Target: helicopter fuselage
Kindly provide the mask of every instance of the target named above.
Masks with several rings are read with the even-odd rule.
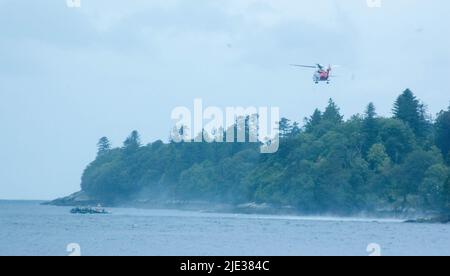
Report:
[[[321,81],[329,83],[330,77],[330,70],[320,70],[316,72],[313,77],[314,82],[317,83],[321,82]]]

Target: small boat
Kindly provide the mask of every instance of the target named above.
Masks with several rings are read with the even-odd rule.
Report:
[[[98,207],[93,208],[89,207],[78,207],[71,209],[70,213],[71,212],[73,214],[110,214],[104,208]]]

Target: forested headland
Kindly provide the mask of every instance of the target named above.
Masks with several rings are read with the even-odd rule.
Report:
[[[134,130],[120,148],[111,148],[108,138],[104,137],[99,140],[97,158],[86,168],[82,176],[81,188],[84,195],[91,200],[107,205],[115,205],[133,201],[160,200],[198,201],[238,205],[251,202],[289,208],[304,214],[353,214],[361,212],[432,212],[444,214],[450,213],[450,108],[432,116],[428,114],[424,104],[408,89],[399,96],[393,105],[392,117],[377,116],[376,107],[370,102],[366,108],[365,112],[344,120],[339,107],[331,99],[324,110],[317,109],[303,124],[284,118],[279,122],[280,144],[278,152],[271,154],[261,154],[257,143],[182,143],[156,141],[147,145],[141,145],[139,133]],[[234,131],[233,127],[226,131]]]

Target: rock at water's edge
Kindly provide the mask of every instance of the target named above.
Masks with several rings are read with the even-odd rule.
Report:
[[[438,223],[445,224],[450,223],[450,215],[444,215],[440,216],[431,218],[425,218],[409,220],[405,221],[405,223],[431,223],[435,224]]]
[[[67,206],[85,206],[96,205],[98,202],[94,199],[90,197],[84,191],[80,191],[66,197],[56,199],[52,201],[44,203],[46,205]]]

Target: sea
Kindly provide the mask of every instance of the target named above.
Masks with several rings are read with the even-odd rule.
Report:
[[[70,207],[43,206],[40,201],[0,201],[0,256],[240,256],[406,256],[429,255],[433,256],[450,255],[450,225],[436,224],[409,224],[393,219],[322,217],[228,214],[197,211],[136,209],[126,208],[107,208],[110,214],[102,215],[90,215],[70,214]]]

